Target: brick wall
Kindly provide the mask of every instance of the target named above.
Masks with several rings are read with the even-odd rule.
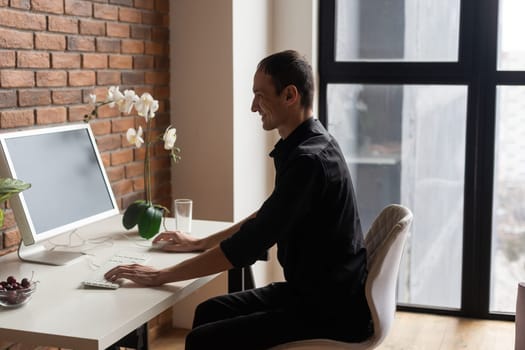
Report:
[[[169,124],[169,0],[0,0],[0,132],[27,128],[48,126],[81,121],[85,113],[89,112],[88,95],[95,92],[99,100],[104,99],[108,86],[117,85],[122,89],[131,88],[138,93],[149,92],[159,101],[160,107],[154,120],[154,130],[159,135]],[[102,107],[98,118],[90,122],[120,209],[124,209],[133,201],[144,197],[143,161],[144,151],[129,145],[124,134],[129,127],[137,127],[142,118],[119,114],[117,109]],[[151,163],[154,201],[170,208],[171,197],[170,174],[170,160],[161,143],[153,147]],[[5,223],[1,229],[0,256],[15,250],[20,238],[12,213],[7,202]]]

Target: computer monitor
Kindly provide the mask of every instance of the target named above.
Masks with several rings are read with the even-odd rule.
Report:
[[[31,184],[31,188],[10,198],[10,202],[22,240],[19,250],[19,256],[22,260],[57,265],[66,264],[81,256],[81,252],[62,251],[46,249],[43,243],[51,238],[120,213],[118,208],[89,124],[83,123],[3,133],[0,133],[1,156],[0,161],[1,176],[15,178]]]

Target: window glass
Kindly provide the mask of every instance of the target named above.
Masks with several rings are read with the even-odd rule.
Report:
[[[496,115],[497,125],[495,155],[494,178],[493,225],[491,298],[490,307],[490,312],[515,312],[518,282],[525,281],[525,101],[525,86],[498,86],[497,91],[497,108]]]
[[[463,207],[467,90],[467,86],[445,85],[389,85],[327,84],[327,127],[340,143],[350,169],[356,192],[364,233],[368,230],[373,220],[383,207],[391,203],[401,203],[413,210],[414,218],[411,235],[407,242],[400,272],[398,301],[402,303],[452,308],[460,308],[461,292]]]
[[[460,5],[460,0],[336,0],[336,32],[335,53],[336,61],[358,61],[365,60],[398,61],[458,61],[458,53]]]
[[[525,2],[522,0],[499,0],[498,40],[498,69],[503,70],[525,70],[525,40],[522,38],[525,31],[525,21],[522,19],[525,12]]]

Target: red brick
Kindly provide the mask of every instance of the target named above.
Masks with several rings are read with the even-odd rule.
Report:
[[[98,52],[119,53],[120,53],[121,47],[121,41],[117,39],[101,38],[96,38],[96,47]]]
[[[44,52],[28,51],[21,51],[18,53],[17,62],[18,60],[17,66],[20,68],[49,68],[50,66],[49,53]]]
[[[0,7],[8,7],[9,5],[9,1],[7,0],[0,0]]]
[[[19,109],[15,110],[8,110],[0,112],[0,127],[3,129],[10,128],[25,127],[34,125],[34,113],[33,109]]]
[[[118,8],[117,6],[102,4],[94,4],[94,18],[97,18],[107,20],[118,20]]]
[[[108,168],[110,165],[110,153],[108,152],[104,152],[106,153],[101,153],[101,159],[105,168]],[[97,145],[99,145],[98,139],[96,139]],[[98,147],[100,151],[100,146],[98,146]]]
[[[120,69],[131,69],[133,66],[133,60],[132,56],[116,55],[110,55],[109,58],[109,68]],[[0,63],[1,61],[1,55],[0,57]]]
[[[111,132],[114,133],[124,133],[130,128],[135,128],[135,118],[137,117],[124,117],[116,119],[115,119],[111,121]]]
[[[18,229],[14,229],[8,230],[3,233],[3,245],[4,249],[6,248],[13,247],[18,245],[21,239],[21,237]]]
[[[137,72],[131,71],[133,72],[123,72],[122,75],[122,83],[126,85],[139,85],[144,84],[144,72]]]
[[[158,25],[162,23],[163,23],[163,17],[161,14],[153,12],[144,12],[142,15],[142,24],[154,25]]]
[[[134,5],[135,8],[148,9],[152,10],[153,8],[154,10],[154,2],[150,0],[135,0]]]
[[[15,10],[3,9],[0,18],[0,25],[3,26],[12,27],[20,29],[41,30],[46,30],[46,16],[41,14],[36,14]]]
[[[81,68],[81,58],[80,54],[74,53],[51,53],[51,63],[53,68]]]
[[[106,170],[107,174],[108,177],[111,182],[115,182],[121,180],[125,178],[125,171],[124,166],[119,166],[117,167],[111,167]]]
[[[141,40],[123,39],[121,45],[122,53],[135,54],[140,54],[144,53],[144,42]]]
[[[108,64],[108,56],[104,54],[89,54],[85,53],[87,54],[83,54],[83,68],[107,68]]]
[[[107,93],[107,88],[105,87],[95,87],[97,88],[83,90],[82,96],[84,103],[89,103],[90,99],[89,95],[94,93],[97,97],[97,101],[102,101],[106,99]]]
[[[59,123],[63,123],[67,121],[67,112],[65,107],[49,107],[47,108],[40,108],[36,110],[36,121],[38,125],[50,124]]]
[[[4,211],[4,220],[3,225],[0,229],[4,230],[10,228],[15,227],[16,225],[16,220],[15,220],[13,211],[10,209]]]
[[[67,82],[67,73],[64,71],[55,70],[51,71],[36,71],[36,83],[38,87],[46,87],[55,86],[53,87],[61,86],[65,86]]]
[[[84,120],[85,116],[90,114],[92,111],[92,106],[86,105],[88,104],[82,104],[84,105],[70,106],[68,109],[68,120],[71,122],[76,121],[80,121]]]
[[[121,139],[120,135],[116,135],[110,134],[111,135],[100,136],[96,138],[98,147],[100,152],[118,149],[120,149],[121,145]],[[110,163],[110,158],[109,161]]]
[[[139,178],[133,179],[133,190],[136,191],[143,191],[145,187],[144,184],[145,182],[143,177]]]
[[[111,71],[105,70],[103,71],[98,71],[97,74],[97,85],[120,85],[121,83],[121,73],[118,71]]]
[[[82,100],[81,91],[77,89],[67,89],[63,90],[56,90],[52,91],[52,100],[53,104],[61,105],[68,104],[75,104],[82,103]]]
[[[152,31],[151,40],[161,42],[168,42],[169,40],[169,28],[165,27],[155,27],[150,30]]]
[[[78,33],[78,20],[74,18],[61,16],[53,16],[49,15],[48,18],[48,31],[53,32],[74,33]]]
[[[30,10],[31,6],[30,0],[11,0],[11,2],[10,6],[13,8],[17,8],[21,9]]]
[[[142,12],[138,10],[130,8],[121,7],[119,10],[119,20],[123,22],[140,23],[142,22]]]
[[[64,51],[66,47],[66,39],[64,35],[55,34],[39,33],[35,33],[35,48],[43,50],[53,50]]]
[[[16,55],[15,51],[0,51],[0,68],[10,68],[15,67],[16,61]]]
[[[19,90],[19,105],[23,107],[30,106],[36,106],[49,105],[51,102],[50,91],[46,89],[45,90],[35,89],[28,90]]]
[[[91,3],[87,1],[71,0],[65,0],[65,14],[69,15],[87,17],[91,17],[92,13],[92,5]]]
[[[154,58],[151,56],[137,56],[133,57],[133,68],[136,69],[150,69],[154,68]]]
[[[133,1],[135,0],[109,0],[109,2],[110,4],[121,5],[132,7],[133,5]]]
[[[168,46],[163,43],[155,42],[146,42],[145,45],[145,53],[149,55],[160,55],[166,52],[167,52],[167,47]]]
[[[111,164],[112,166],[129,163],[129,162],[133,161],[133,149],[129,148],[127,149],[121,149],[111,152]]]
[[[133,181],[131,180],[123,180],[113,183],[112,184],[112,188],[115,195],[116,196],[121,196],[129,193],[132,192],[133,186]]]
[[[23,87],[33,87],[35,84],[34,74],[32,71],[16,70],[7,70],[0,70],[0,85],[2,88]]]
[[[110,134],[111,132],[111,121],[107,120],[95,120],[90,123],[92,131],[93,131],[94,135],[98,136],[99,135],[103,135]]]
[[[131,38],[136,39],[142,39],[149,40],[152,36],[151,32],[152,32],[150,27],[148,26],[136,25],[132,25],[131,28]]]
[[[17,95],[15,90],[0,90],[0,108],[9,108],[16,107],[17,105]]]
[[[135,163],[127,164],[125,168],[126,170],[126,177],[129,178],[140,176],[143,176],[144,172],[144,163],[142,162],[133,162]]]
[[[145,72],[145,82],[146,84],[159,85],[167,85],[169,82],[169,74],[166,74],[166,72],[153,72],[149,71],[151,72]]]
[[[105,118],[114,117],[118,117],[120,114],[118,108],[112,108],[107,105],[99,107],[98,112],[99,119],[100,118]]]
[[[89,35],[102,36],[106,34],[105,22],[101,21],[93,20],[84,19],[86,20],[80,20],[80,33],[85,35]]]
[[[157,69],[160,69],[169,70],[170,64],[169,56],[156,56],[155,59],[154,67]]]
[[[74,36],[68,36],[67,39],[67,49],[71,51],[95,51],[95,39],[90,37]]]
[[[96,80],[95,77],[95,72],[91,71],[73,71],[69,72],[69,85],[72,86],[83,86],[94,85]]]
[[[31,1],[32,7],[32,11],[39,12],[45,12],[59,14],[63,14],[64,12],[63,0],[33,0]]]
[[[169,0],[154,0],[155,2],[155,9],[159,12],[165,12],[163,13],[169,12]]]
[[[12,48],[29,49],[33,48],[33,33],[7,29],[0,28],[0,48]]]
[[[128,38],[130,35],[130,27],[128,24],[118,23],[107,23],[106,27],[107,31],[107,36],[112,37]]]

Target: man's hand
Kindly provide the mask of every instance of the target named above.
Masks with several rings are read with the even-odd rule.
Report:
[[[164,244],[161,249],[165,251],[182,252],[203,251],[202,240],[188,234],[186,234],[180,231],[167,231],[161,233],[153,240],[153,244],[158,243],[162,243]]]
[[[136,283],[147,286],[158,286],[164,283],[161,278],[162,274],[160,270],[155,269],[151,267],[138,264],[133,264],[129,265],[121,265],[114,268],[105,273],[104,277],[109,281],[113,282],[120,278],[125,278],[130,280]]]

